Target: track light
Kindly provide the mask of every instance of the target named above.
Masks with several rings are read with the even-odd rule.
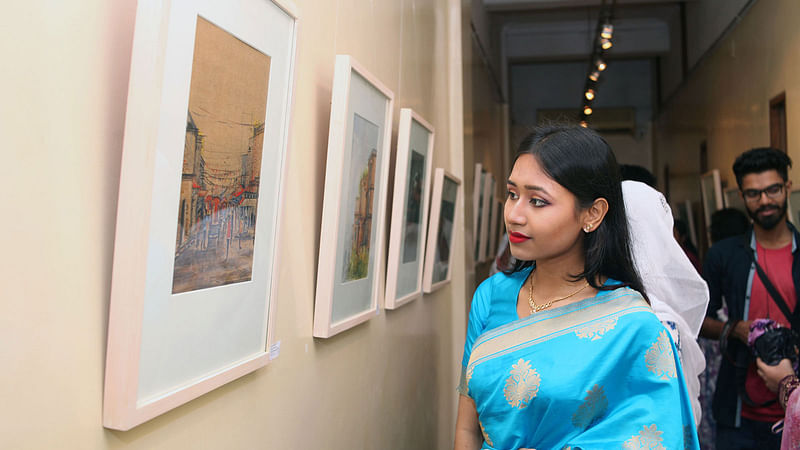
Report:
[[[596,64],[598,71],[603,71],[607,68],[607,64],[601,59],[598,59]]]
[[[587,89],[585,93],[585,98],[590,101],[594,99],[595,95],[595,93],[594,89]]]
[[[585,105],[583,109],[583,114],[587,116],[591,115],[593,112],[592,108],[590,107],[591,106]]]
[[[610,39],[604,38],[600,40],[601,44],[601,48],[604,50],[607,50],[611,48],[613,45]]]
[[[606,39],[611,39],[613,35],[613,31],[614,27],[609,23],[605,23],[602,28],[601,35],[600,33],[601,38]]]
[[[579,124],[580,124],[581,127],[586,128],[588,127],[588,122],[584,120],[581,120]]]
[[[595,70],[591,72],[589,76],[589,79],[594,82],[597,82],[599,78],[599,71]]]

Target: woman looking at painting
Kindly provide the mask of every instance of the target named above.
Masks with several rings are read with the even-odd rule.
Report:
[[[670,448],[699,448],[688,397],[672,340],[650,308],[633,262],[617,163],[607,143],[596,132],[580,127],[557,126],[538,129],[523,141],[507,182],[508,195],[503,212],[512,254],[517,262],[509,272],[496,274],[482,283],[475,292],[471,308],[464,352],[455,443],[455,449]]]

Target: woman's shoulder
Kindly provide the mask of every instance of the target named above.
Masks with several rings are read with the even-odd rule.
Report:
[[[499,272],[485,279],[479,286],[477,290],[482,293],[489,294],[495,292],[504,292],[507,290],[515,291],[519,289],[520,284],[527,278],[531,270],[530,268],[526,268],[519,271],[510,273]]]

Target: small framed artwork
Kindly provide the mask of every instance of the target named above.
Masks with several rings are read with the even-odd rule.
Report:
[[[479,241],[477,261],[481,263],[485,262],[490,258],[489,253],[489,247],[490,225],[492,220],[491,213],[494,208],[494,186],[495,182],[491,173],[486,173],[482,196],[481,197],[482,201],[481,215],[479,223]]]
[[[313,331],[315,337],[327,338],[374,317],[380,310],[379,297],[384,294],[384,257],[386,198],[388,183],[393,94],[386,86],[348,55],[336,56],[327,157]]]
[[[434,128],[411,109],[403,108],[400,112],[392,212],[386,281],[385,308],[394,309],[415,299],[422,295],[422,277],[429,205],[428,205],[434,138]]]
[[[489,222],[489,233],[488,242],[487,259],[491,260],[496,256],[498,238],[497,234],[499,226],[499,222],[498,219],[501,213],[497,203],[497,196],[492,196],[494,200],[491,203],[492,207],[491,208]]]
[[[210,0],[138,1],[137,9],[123,148],[113,265],[106,360],[103,423],[108,429],[127,430],[269,363],[278,262],[277,248],[285,174],[288,132],[294,75],[297,20],[292,3],[282,0],[244,0],[226,4]]]
[[[800,190],[795,190],[790,193],[787,206],[789,219],[796,227],[800,222]]]
[[[497,212],[495,221],[496,223],[496,232],[495,230],[496,243],[493,247],[493,257],[495,257],[499,251],[502,244],[502,240],[505,233],[504,212],[504,202],[502,197],[496,197],[497,207]]]
[[[472,229],[474,238],[473,243],[473,254],[475,264],[479,263],[480,249],[480,231],[483,203],[484,184],[485,184],[487,173],[484,171],[481,163],[477,163],[475,166],[474,182],[473,197],[473,227]]]
[[[724,203],[726,208],[733,208],[741,211],[746,213],[745,205],[739,190],[737,186],[734,188],[730,188],[725,190],[723,195],[724,199]]]
[[[452,251],[454,239],[456,212],[460,190],[461,180],[441,168],[437,168],[434,175],[434,180],[431,198],[431,212],[429,225],[430,235],[427,242],[423,280],[423,289],[425,293],[430,293],[442,287],[450,281],[452,269]]]
[[[712,213],[723,208],[723,200],[720,176],[718,169],[714,169],[702,175],[700,180],[705,222],[707,227],[709,226]]]

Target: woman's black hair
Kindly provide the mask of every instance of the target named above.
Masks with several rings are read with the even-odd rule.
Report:
[[[537,128],[523,140],[514,159],[514,164],[521,155],[532,155],[549,177],[575,195],[579,209],[589,208],[597,198],[606,198],[609,207],[604,219],[594,231],[583,234],[585,255],[584,272],[570,275],[574,281],[585,278],[592,287],[599,290],[610,290],[618,288],[620,284],[604,286],[598,284],[598,274],[610,278],[639,292],[647,299],[641,279],[633,263],[630,239],[621,186],[620,170],[615,157],[608,143],[593,130],[575,125],[550,125]],[[507,273],[512,273],[534,265],[536,261],[518,261]]]

